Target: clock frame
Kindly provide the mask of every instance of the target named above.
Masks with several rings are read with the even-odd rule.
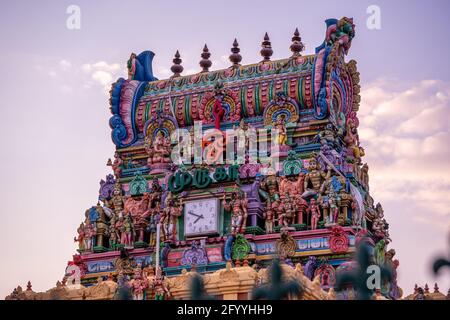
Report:
[[[204,199],[200,199],[184,202],[184,236],[187,238],[209,235],[219,234],[220,212],[220,200],[217,198],[208,198]],[[195,231],[194,225],[201,226],[203,230],[199,230]],[[204,227],[211,224],[210,221],[212,221],[212,225],[209,230],[204,228]],[[188,224],[191,223],[191,226]]]

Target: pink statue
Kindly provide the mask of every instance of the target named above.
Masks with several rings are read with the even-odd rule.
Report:
[[[295,220],[295,209],[294,204],[291,198],[287,192],[285,195],[281,197],[280,202],[281,203],[277,206],[278,216],[278,224],[281,226],[287,227],[290,225],[288,224],[293,224]]]
[[[107,166],[111,166],[115,175],[116,179],[120,178],[120,174],[121,176],[123,162],[118,153],[119,152],[115,152],[114,157],[114,162],[111,161],[111,159],[108,159]]]
[[[159,131],[156,135],[152,142],[150,139],[146,138],[146,151],[148,155],[147,163],[149,167],[154,164],[169,163],[170,161],[171,145],[170,138],[165,138],[163,131]]]
[[[297,224],[302,224],[304,223],[303,216],[306,213],[308,216],[308,205],[306,201],[302,198],[300,193],[294,195],[294,202],[295,208],[297,212]],[[306,223],[308,223],[308,217],[307,215]]]
[[[317,229],[317,226],[321,216],[321,214],[319,206],[314,198],[313,197],[310,201],[309,212],[310,210],[311,216],[311,230],[313,230]]]
[[[78,242],[79,244],[79,251],[85,251],[86,247],[85,246],[85,236],[86,238],[85,232],[85,228],[84,223],[81,223],[77,230],[78,236],[76,237],[74,237],[74,242]]]
[[[232,211],[231,224],[231,234],[235,235],[238,233],[244,233],[246,228],[247,208],[248,203],[245,192],[243,196],[237,190],[233,192],[231,202],[228,204],[225,199],[225,194],[222,202],[224,207],[226,211]]]
[[[148,224],[147,219],[151,212],[149,211],[150,194],[146,192],[139,201],[131,197],[127,198],[125,202],[124,209],[126,215],[131,215],[132,220],[135,228],[138,234],[138,241],[143,243],[144,239],[144,233],[145,229]]]
[[[144,292],[149,286],[148,280],[144,277],[143,278],[143,273],[140,267],[139,267],[134,270],[134,277],[132,281],[131,282],[131,287],[133,295],[133,300],[143,300],[144,298]]]
[[[96,230],[93,224],[87,219],[84,226],[84,233],[85,237],[84,238],[84,242],[85,250],[88,251],[92,251],[93,249],[93,240],[96,236]]]
[[[134,228],[133,224],[129,215],[127,215],[127,216],[119,218],[119,220],[121,231],[121,244],[122,244],[127,248],[133,248],[134,240],[133,242],[134,236]]]

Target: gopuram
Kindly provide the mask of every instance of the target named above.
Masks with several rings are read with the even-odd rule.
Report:
[[[392,269],[393,276],[374,293],[374,299],[398,299],[403,295],[395,280],[398,265],[381,204],[376,204],[369,191],[368,165],[363,161],[364,151],[358,138],[360,90],[356,60],[345,61],[355,35],[353,19],[326,19],[325,39],[312,55],[303,55],[304,46],[297,29],[293,35],[288,58],[274,61],[270,38],[266,33],[262,43],[260,62],[242,66],[239,44],[234,40],[229,58],[230,68],[211,72],[211,54],[205,44],[201,54],[200,73],[183,76],[182,58],[177,50],[173,60],[172,77],[162,80],[155,78],[152,71],[153,52],[132,53],[127,63],[128,79],[120,78],[112,86],[110,93],[111,135],[115,148],[114,155],[105,162],[112,172],[101,180],[98,198],[84,212],[74,240],[79,244],[78,252],[68,264],[65,275],[55,288],[39,293],[33,291],[30,282],[27,290],[17,288],[7,299],[119,299],[120,288],[128,288],[129,299],[190,299],[189,279],[198,274],[203,276],[207,294],[218,299],[250,299],[253,288],[268,282],[268,268],[274,259],[279,259],[284,276],[301,284],[306,290],[301,299],[353,299],[356,291],[350,286],[342,290],[334,290],[337,274],[355,268],[354,254],[359,241],[365,241],[369,247],[373,264]]]

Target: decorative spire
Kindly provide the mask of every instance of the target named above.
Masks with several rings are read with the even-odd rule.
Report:
[[[263,61],[270,61],[270,57],[272,56],[273,52],[271,45],[271,43],[268,35],[266,31],[262,44],[262,48],[260,52],[261,56],[263,57]]]
[[[294,34],[294,35],[292,38],[292,43],[290,47],[290,49],[293,53],[292,57],[296,57],[301,55],[300,53],[304,50],[304,46],[302,42],[301,41],[300,32],[299,34],[298,28],[296,28]]]
[[[174,57],[173,62],[174,63],[171,68],[171,71],[174,73],[172,77],[179,77],[181,73],[184,69],[182,65],[181,64],[182,60],[180,57],[179,51],[177,50]]]
[[[27,286],[27,291],[32,291],[32,286],[31,281],[28,281]]]
[[[233,43],[233,47],[231,49],[232,54],[229,56],[229,60],[233,63],[233,67],[241,66],[240,65],[240,63],[242,59],[242,56],[239,54],[240,50],[239,45],[236,38],[235,38]]]
[[[203,49],[203,53],[201,55],[202,60],[201,60],[199,64],[202,69],[202,72],[209,72],[209,68],[211,67],[212,63],[209,59],[209,58],[211,55],[208,48],[206,44],[205,45]]]
[[[438,283],[435,283],[434,288],[434,293],[439,293],[439,288],[437,284]]]
[[[424,289],[425,293],[429,293],[429,288],[427,283],[426,282]]]

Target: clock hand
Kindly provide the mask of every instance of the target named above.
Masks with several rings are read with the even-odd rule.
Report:
[[[198,217],[200,217],[200,216],[196,214],[191,211],[188,211],[188,214]]]
[[[194,222],[194,224],[198,222],[197,221],[200,219],[203,219],[204,217],[202,213],[201,215],[197,215],[198,217]]]

